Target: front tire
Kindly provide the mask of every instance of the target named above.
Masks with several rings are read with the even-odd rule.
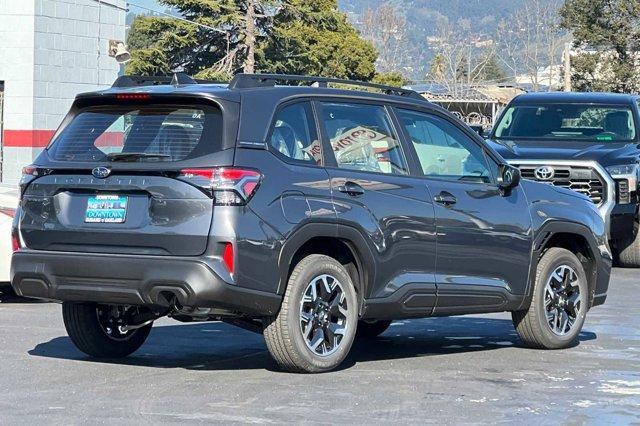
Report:
[[[305,257],[297,264],[291,274],[279,313],[274,316],[266,318],[264,324],[264,336],[269,352],[283,370],[294,372],[315,373],[329,371],[340,365],[349,352],[355,337],[357,324],[358,308],[356,293],[352,280],[343,265],[331,257],[316,254]]]
[[[97,358],[120,358],[125,357],[139,349],[146,340],[152,327],[152,323],[136,329],[124,331],[114,324],[111,313],[113,309],[124,309],[111,306],[86,303],[79,303],[65,302],[62,306],[64,324],[68,334],[72,341],[79,350],[90,356]]]
[[[618,252],[618,264],[620,267],[631,268],[636,268],[640,267],[640,233],[638,227],[640,226],[635,222],[633,232],[628,238],[616,241],[616,249]]]
[[[576,255],[566,249],[554,247],[546,251],[538,263],[536,277],[531,304],[527,310],[513,312],[512,317],[517,333],[527,347],[542,349],[560,349],[569,347],[575,343],[584,323],[588,306],[588,285],[587,278],[582,265]]]

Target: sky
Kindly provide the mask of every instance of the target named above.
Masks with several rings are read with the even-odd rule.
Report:
[[[164,11],[165,7],[158,4],[157,0],[133,0],[129,2],[129,7],[132,12],[139,13],[143,11],[139,8],[134,6],[134,4],[138,4],[138,5],[159,11]]]

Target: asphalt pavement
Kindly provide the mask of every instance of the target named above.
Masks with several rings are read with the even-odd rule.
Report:
[[[42,422],[59,424],[102,423],[112,424],[205,423],[227,424],[242,423],[384,424],[464,423],[468,424],[519,422],[534,424],[553,422],[574,424],[640,424],[640,271],[615,269],[607,303],[590,311],[577,347],[552,352],[522,348],[508,314],[437,318],[395,322],[378,340],[357,343],[340,370],[315,376],[281,373],[268,355],[262,336],[221,323],[182,324],[166,319],[156,323],[146,344],[135,355],[117,362],[101,362],[88,358],[74,348],[64,329],[59,305],[25,301],[0,295],[0,424],[31,424]]]

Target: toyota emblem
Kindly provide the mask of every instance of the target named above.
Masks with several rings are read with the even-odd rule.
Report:
[[[95,178],[104,179],[108,177],[111,173],[111,169],[107,167],[103,166],[97,166],[99,167],[95,167],[92,171],[92,174]]]
[[[537,168],[536,168],[534,172],[535,177],[539,180],[547,181],[553,179],[554,175],[555,175],[555,171],[552,167],[548,166],[541,166]]]

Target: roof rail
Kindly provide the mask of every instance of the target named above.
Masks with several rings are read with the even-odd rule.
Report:
[[[391,95],[403,96],[422,100],[426,99],[419,94],[410,89],[360,81],[321,77],[293,75],[275,74],[236,74],[228,85],[228,89],[237,89],[267,87],[274,87],[279,82],[305,82],[310,83],[316,87],[328,87],[328,83],[334,83],[360,87],[371,88],[379,90],[386,94]]]
[[[138,87],[145,86],[170,85],[175,86],[193,84],[220,83],[213,81],[195,79],[184,73],[177,72],[172,75],[174,76],[135,76],[125,75],[117,78],[111,87],[114,88]]]

